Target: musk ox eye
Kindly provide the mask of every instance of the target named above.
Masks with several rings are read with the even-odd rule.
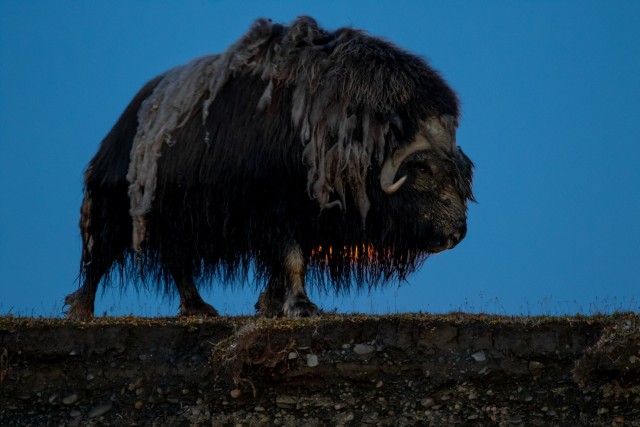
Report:
[[[421,174],[426,175],[432,176],[435,175],[436,169],[434,166],[428,163],[416,163],[412,165],[411,166]]]

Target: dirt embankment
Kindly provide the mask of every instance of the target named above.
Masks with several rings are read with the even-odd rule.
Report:
[[[375,316],[335,316],[293,321],[285,319],[225,318],[213,321],[164,319],[106,318],[84,323],[48,319],[0,318],[0,425],[265,425],[302,426],[341,425],[640,425],[640,316],[632,314],[593,317],[521,318],[452,314],[445,316],[413,315]]]

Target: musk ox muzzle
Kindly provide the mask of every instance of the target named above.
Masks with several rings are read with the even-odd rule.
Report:
[[[254,278],[265,287],[255,307],[261,315],[310,316],[320,312],[307,296],[306,282],[340,291],[364,288],[402,278],[416,270],[429,255],[455,246],[465,237],[467,202],[471,200],[472,164],[455,142],[460,109],[457,96],[437,71],[422,59],[363,31],[347,28],[327,32],[310,17],[300,17],[287,26],[259,18],[244,36],[221,54],[204,56],[160,74],[139,91],[104,140],[86,170],[80,226],[82,235],[81,288],[66,298],[68,317],[91,318],[97,289],[116,268],[126,280],[141,280],[166,292],[178,291],[181,315],[218,315],[215,309],[201,299],[198,288],[213,283],[239,283]]]

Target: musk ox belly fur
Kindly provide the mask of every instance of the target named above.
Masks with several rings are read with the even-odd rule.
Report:
[[[70,317],[85,318],[92,316],[96,291],[115,268],[125,277],[157,285],[166,292],[179,291],[181,315],[217,315],[215,309],[201,299],[196,285],[213,282],[244,282],[250,275],[264,288],[255,307],[264,315],[308,316],[319,311],[306,295],[305,282],[342,291],[406,276],[420,266],[429,254],[454,247],[466,234],[466,204],[471,199],[472,164],[455,142],[460,108],[456,95],[439,74],[418,57],[362,31],[346,28],[330,32],[320,28],[312,18],[302,16],[287,26],[260,19],[224,53],[202,57],[168,71],[146,84],[132,101],[105,139],[86,170],[80,225],[82,236],[81,287],[65,299]]]

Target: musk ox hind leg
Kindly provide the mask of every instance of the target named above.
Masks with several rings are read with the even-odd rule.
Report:
[[[305,287],[306,263],[300,245],[292,245],[285,251],[284,262],[273,270],[265,291],[261,293],[258,301],[255,306],[259,314],[266,316],[308,317],[317,315],[321,312],[316,305],[308,298]]]
[[[81,206],[81,215],[80,226],[82,238],[82,247],[81,270],[82,286],[76,291],[66,296],[63,305],[68,308],[64,311],[67,318],[79,320],[90,320],[94,314],[94,302],[99,283],[125,249],[128,243],[128,233],[119,234],[114,232],[117,228],[117,215],[110,211],[102,216],[104,206],[118,206],[108,197],[92,198],[88,190]]]
[[[104,262],[100,263],[96,262],[95,264],[89,264],[86,268],[84,284],[76,291],[66,296],[64,302],[64,306],[68,306],[65,312],[66,317],[70,319],[85,321],[90,320],[94,314],[94,307],[95,297],[99,283],[102,277],[107,271],[111,263]]]
[[[184,272],[176,269],[172,269],[172,275],[176,284],[180,299],[180,316],[197,316],[216,317],[220,315],[215,308],[204,301],[198,291],[192,273],[188,272]]]

